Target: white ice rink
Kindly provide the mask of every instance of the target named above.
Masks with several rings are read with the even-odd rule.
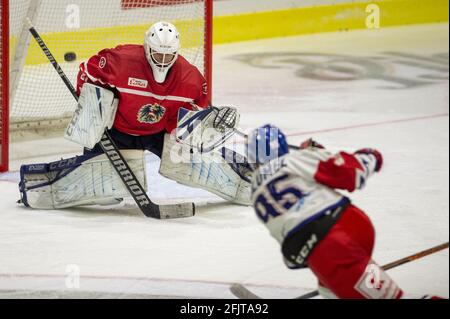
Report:
[[[247,129],[270,122],[280,126],[290,137],[290,143],[298,143],[311,136],[332,149],[352,150],[367,146],[379,148],[386,158],[383,172],[370,180],[366,189],[352,195],[354,202],[370,216],[377,230],[377,235],[374,259],[382,265],[449,240],[449,121],[448,24],[438,24],[294,37],[216,46],[214,56],[214,103],[237,105],[242,113],[242,128]],[[279,248],[250,208],[228,205],[208,193],[184,188],[157,175],[156,160],[149,155],[150,196],[159,202],[193,198],[200,203],[197,215],[190,219],[162,221],[144,218],[130,201],[116,209],[79,208],[56,211],[35,211],[16,206],[18,173],[0,174],[0,298],[17,297],[123,297],[233,298],[228,289],[230,283],[243,283],[264,297],[281,298],[295,297],[316,288],[316,282],[309,270],[289,271],[283,264]],[[390,274],[406,292],[416,294],[431,293],[449,297],[449,254],[447,250],[390,270]],[[76,265],[80,272],[80,288],[67,288],[74,270],[70,265]],[[26,159],[30,163],[56,158]],[[12,170],[18,170],[20,160],[12,163]],[[57,150],[59,141],[51,140]]]

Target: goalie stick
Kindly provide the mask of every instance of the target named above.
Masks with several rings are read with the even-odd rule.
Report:
[[[449,242],[436,246],[431,248],[401,259],[395,261],[385,265],[381,268],[384,270],[388,270],[410,262],[427,256],[445,249],[449,248]],[[262,299],[261,297],[255,294],[241,284],[234,283],[230,288],[230,291],[237,297],[240,299]],[[319,294],[318,290],[316,290],[292,299],[309,299],[318,296]]]
[[[189,217],[195,215],[195,205],[191,203],[168,205],[157,205],[151,201],[146,192],[113,141],[106,129],[101,139],[100,145],[106,155],[119,176],[138,206],[145,216],[160,219]],[[29,30],[32,35],[46,56],[57,72],[60,77],[77,102],[79,98],[74,87],[37,31],[32,24],[30,19],[26,19],[29,25]]]

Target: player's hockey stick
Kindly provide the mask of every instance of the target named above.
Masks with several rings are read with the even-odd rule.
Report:
[[[100,142],[101,147],[124,184],[138,206],[145,216],[160,219],[189,217],[195,215],[195,204],[189,203],[170,205],[157,205],[151,201],[146,192],[113,141],[107,130],[105,130]],[[32,35],[51,63],[77,102],[79,98],[74,87],[47,46],[44,42],[35,28],[28,18],[29,30]]]
[[[449,242],[442,244],[409,256],[390,263],[383,266],[383,270],[388,270],[410,262],[424,257],[448,248],[449,248]],[[233,284],[230,288],[230,290],[234,295],[240,299],[262,299],[261,297],[255,294],[241,284]],[[292,299],[309,299],[319,295],[318,289],[309,293],[300,296]]]

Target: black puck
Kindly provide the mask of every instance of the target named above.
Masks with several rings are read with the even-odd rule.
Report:
[[[67,52],[64,56],[64,60],[67,62],[72,62],[76,60],[76,53],[74,52]]]

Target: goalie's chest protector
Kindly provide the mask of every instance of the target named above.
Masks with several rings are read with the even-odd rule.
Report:
[[[119,95],[119,103],[114,127],[122,132],[133,135],[149,135],[165,131],[170,132],[176,128],[179,107],[191,109],[190,103],[194,103],[202,93],[202,76],[197,69],[180,56],[169,72],[166,81],[161,84],[155,82],[151,68],[145,56],[143,46],[131,45],[110,50],[106,50],[90,60],[87,69],[88,73],[99,72],[100,77],[106,80],[106,84],[116,89]],[[88,76],[91,80],[96,76]],[[102,64],[107,64],[103,67],[102,71]]]

